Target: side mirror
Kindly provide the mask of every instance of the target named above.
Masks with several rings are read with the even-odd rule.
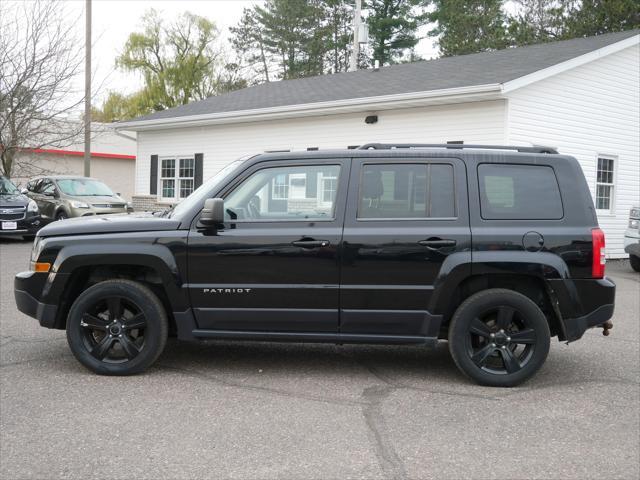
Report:
[[[204,206],[199,221],[203,226],[214,226],[224,222],[224,200],[220,198],[211,198],[205,200]]]

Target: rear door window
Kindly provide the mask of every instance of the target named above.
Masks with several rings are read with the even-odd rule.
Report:
[[[481,213],[483,219],[495,220],[510,219],[535,220],[546,220],[561,219],[563,215],[563,208],[558,183],[553,169],[549,166],[537,165],[488,164],[479,164],[478,173]]]
[[[358,213],[358,219],[387,219],[391,220],[412,219],[455,218],[455,199],[453,166],[449,164],[421,163],[404,163],[382,164],[363,164],[360,182]]]

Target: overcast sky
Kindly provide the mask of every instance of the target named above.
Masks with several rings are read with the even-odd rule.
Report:
[[[141,30],[141,18],[148,9],[154,8],[160,12],[162,17],[169,21],[186,10],[214,21],[225,40],[229,35],[229,27],[236,25],[240,18],[244,8],[263,3],[263,0],[92,0],[92,35],[93,39],[92,68],[94,76],[93,85],[94,95],[100,92],[94,103],[99,105],[106,97],[109,90],[125,93],[131,93],[139,89],[143,83],[140,75],[124,72],[115,68],[115,59],[121,52],[130,33]],[[75,26],[79,42],[84,43],[84,24],[85,0],[67,0],[62,3],[60,15]],[[436,56],[437,52],[431,39],[422,39],[417,47],[417,53],[427,59]],[[84,77],[81,73],[76,80],[76,90],[80,95],[84,88]],[[23,0],[0,0],[8,4],[19,5]],[[427,28],[419,33],[424,37]],[[224,45],[231,51],[226,42],[222,41]]]
[[[186,10],[215,21],[223,36],[227,37],[229,27],[235,25],[239,20],[243,9],[262,2],[261,0],[169,0],[157,1],[131,0],[94,0],[92,5],[93,29],[93,67],[96,84],[103,82],[101,90],[103,99],[109,89],[126,93],[130,93],[141,87],[142,81],[137,75],[129,74],[115,69],[114,60],[121,51],[129,34],[141,28],[140,20],[145,11],[152,7],[160,11],[164,19],[171,19]],[[77,22],[80,36],[84,36],[84,14],[85,2],[76,0],[67,4],[70,16],[74,18],[78,15],[81,21]],[[436,55],[431,39],[420,41],[417,50],[425,59]]]

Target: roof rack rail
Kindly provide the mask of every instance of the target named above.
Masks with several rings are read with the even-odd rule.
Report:
[[[467,149],[509,150],[527,153],[559,154],[555,148],[542,146],[533,146],[529,147],[525,146],[486,145],[464,144],[420,144],[400,143],[396,144],[376,143],[368,143],[360,146],[356,149],[363,150],[373,149],[377,150],[400,149],[425,148]]]

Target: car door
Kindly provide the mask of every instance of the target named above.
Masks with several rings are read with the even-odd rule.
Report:
[[[342,233],[349,163],[346,159],[270,162],[258,163],[246,171],[224,193],[226,218],[223,226],[214,230],[196,226],[196,221],[189,234],[188,251],[189,293],[198,325],[200,329],[246,331],[315,332],[337,333],[339,319],[339,250]]]
[[[429,307],[435,284],[444,268],[445,263],[452,265],[457,261],[454,257],[465,257],[469,262],[471,241],[467,202],[466,174],[464,162],[456,158],[392,158],[370,158],[353,160],[343,239],[341,283],[341,333],[351,333],[381,335],[398,335],[437,336],[440,320]]]
[[[55,184],[49,179],[43,179],[37,187],[37,197],[36,202],[37,202],[42,216],[43,216],[50,220],[55,218],[55,208],[58,200],[55,198],[56,194]]]

